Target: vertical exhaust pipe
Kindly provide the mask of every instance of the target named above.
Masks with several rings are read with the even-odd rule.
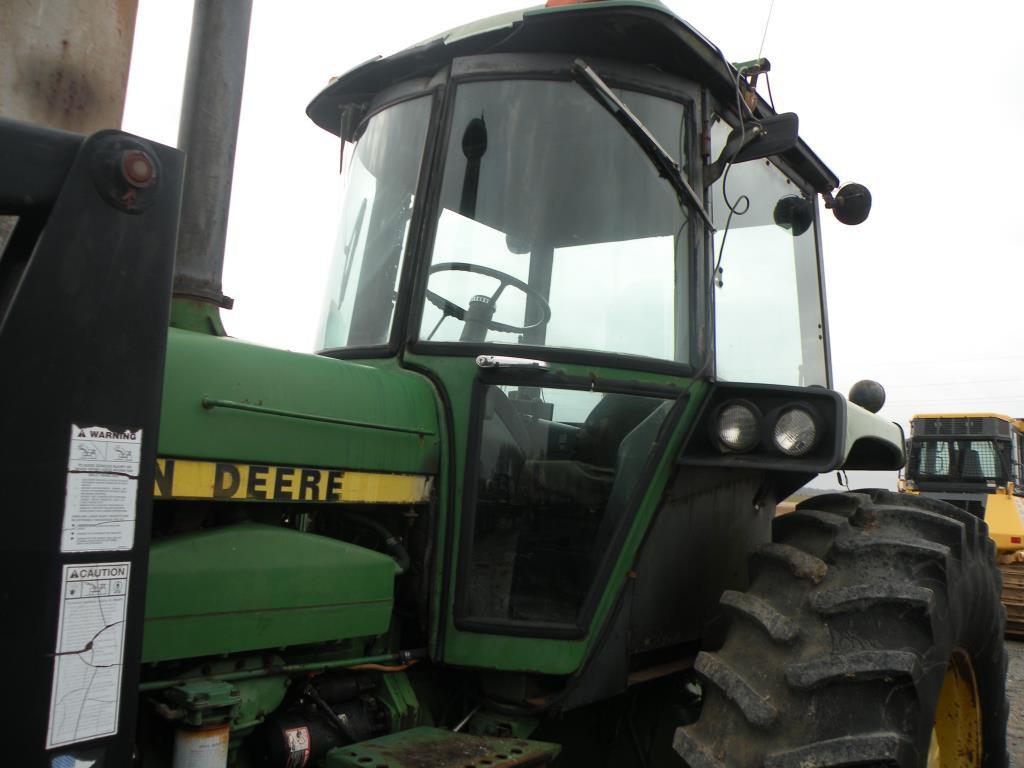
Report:
[[[221,333],[218,308],[230,309],[233,301],[222,293],[222,276],[227,224],[247,51],[252,4],[251,0],[195,0],[178,142],[187,159],[174,281],[176,311],[172,312],[172,325]]]

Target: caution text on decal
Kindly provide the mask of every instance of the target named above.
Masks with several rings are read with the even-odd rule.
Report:
[[[56,648],[53,654],[53,674],[47,735],[47,749],[117,734],[124,647],[124,629],[131,564],[127,562],[63,564]]]
[[[154,491],[155,498],[199,499],[216,499],[236,501],[261,501],[339,503],[377,503],[406,504],[427,501],[430,493],[430,478],[419,475],[378,473],[333,469],[201,461],[169,458],[158,458]]]

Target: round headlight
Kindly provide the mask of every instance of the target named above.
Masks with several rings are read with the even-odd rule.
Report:
[[[812,415],[802,408],[790,408],[781,412],[775,423],[773,430],[773,440],[777,448],[786,455],[795,457],[804,455],[812,449],[817,439],[817,428]]]
[[[757,444],[759,438],[760,426],[758,415],[750,406],[740,403],[733,403],[722,408],[718,415],[717,424],[717,436],[722,446],[731,451],[741,452],[749,450]]]

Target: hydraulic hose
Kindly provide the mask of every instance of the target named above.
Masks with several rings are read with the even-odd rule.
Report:
[[[370,529],[380,535],[384,542],[384,549],[396,562],[399,568],[398,575],[402,575],[408,570],[411,560],[406,550],[397,537],[392,534],[389,529],[379,522],[361,514],[346,512],[346,517],[354,522]]]

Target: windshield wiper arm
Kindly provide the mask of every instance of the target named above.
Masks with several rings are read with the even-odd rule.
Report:
[[[585,61],[577,57],[572,68],[573,76],[583,89],[608,111],[622,126],[653,163],[659,174],[671,184],[679,199],[681,205],[686,205],[698,213],[712,233],[716,230],[711,219],[698,196],[683,175],[678,164],[658,142],[649,130],[618,97]]]

